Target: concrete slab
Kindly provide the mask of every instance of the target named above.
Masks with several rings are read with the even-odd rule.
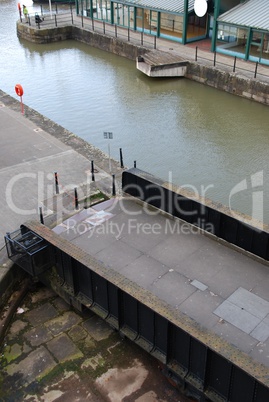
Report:
[[[95,255],[101,251],[109,247],[118,240],[116,236],[117,232],[114,233],[113,230],[105,229],[110,226],[110,221],[107,226],[102,225],[101,227],[96,227],[86,232],[82,232],[80,235],[76,233],[75,234],[74,240],[72,240],[72,243],[77,245],[81,249],[90,254]]]
[[[174,307],[177,307],[191,296],[197,290],[192,286],[191,286],[189,282],[186,278],[174,271],[170,270],[164,275],[159,279],[155,281],[153,285],[148,287],[148,289],[155,293],[160,299],[164,300]]]
[[[24,334],[25,339],[32,345],[30,346],[38,346],[52,339],[53,337],[52,333],[45,327],[43,326],[39,326],[37,327],[32,329]]]
[[[259,286],[265,281],[267,282],[268,272],[268,267],[265,266],[254,261],[250,258],[235,251],[231,249],[232,260],[227,255],[227,261],[220,271],[212,278],[208,277],[207,283],[214,292],[221,295],[224,299],[228,297],[241,286],[248,290],[252,289],[252,290]],[[268,298],[268,292],[264,292],[263,296]]]
[[[214,311],[216,315],[240,329],[248,334],[250,334],[254,329],[260,322],[260,319],[250,313],[242,308],[226,300]]]
[[[266,342],[269,336],[269,326],[263,322],[262,322],[258,324],[250,334],[250,335],[256,339],[261,342]]]
[[[41,306],[34,309],[26,313],[25,313],[24,317],[34,326],[39,326],[37,325],[42,324],[49,320],[56,317],[57,315],[57,311],[50,303],[46,303]]]
[[[57,360],[58,362],[62,363],[71,360],[80,359],[78,358],[84,357],[82,353],[69,337],[64,333],[46,343],[49,350],[52,354]]]
[[[201,247],[201,245],[198,240],[195,236],[191,236],[180,234],[174,234],[173,236],[165,237],[163,241],[158,245],[149,251],[149,255],[162,263],[167,265],[172,268],[185,263],[195,251]]]
[[[100,341],[109,337],[113,331],[111,327],[105,322],[100,318],[96,316],[94,316],[89,319],[83,323],[83,328],[87,330],[87,331],[96,341]]]
[[[235,291],[227,300],[228,301],[243,309],[247,311],[251,314],[261,319],[264,319],[269,313],[269,302],[254,294],[250,292],[245,289],[240,287],[240,288]]]
[[[68,330],[79,323],[82,319],[78,315],[71,311],[67,311],[63,313],[63,315],[57,317],[51,320],[46,322],[45,325],[51,332],[55,337],[57,335]]]
[[[59,311],[62,313],[69,310],[70,308],[69,304],[64,300],[60,297],[57,297],[57,298],[53,300],[53,304],[57,309]]]
[[[163,264],[162,264],[149,256],[142,255],[130,264],[119,270],[124,276],[133,281],[137,283],[141,286],[143,286],[147,288],[169,271],[169,268]]]
[[[17,229],[21,223],[32,217],[39,219],[39,207],[43,205],[45,209],[62,211],[63,201],[57,206],[57,199],[53,197],[55,191],[54,178],[54,172],[58,173],[60,193],[71,190],[77,186],[79,190],[84,185],[90,184],[90,161],[65,144],[41,129],[34,123],[19,113],[3,106],[0,111],[1,126],[0,131],[2,143],[0,151],[0,176],[1,188],[5,189],[0,195],[1,210],[0,223],[0,245],[4,243],[3,237],[7,230],[12,231]],[[14,144],[16,144],[16,150],[14,153]],[[8,227],[5,225],[8,220]]]
[[[18,374],[14,379],[14,386],[18,387],[21,385],[29,384],[36,380],[40,379],[46,375],[57,365],[55,361],[51,355],[48,351],[44,346],[41,346],[28,354],[26,358],[17,363],[12,364],[7,367],[7,373],[10,375]]]
[[[70,329],[68,333],[68,334],[73,341],[76,342],[80,340],[85,339],[87,337],[87,333],[85,329],[81,328],[83,327],[79,325],[76,325]]]
[[[10,335],[13,336],[18,334],[25,329],[25,328],[28,324],[24,321],[20,320],[17,320],[12,323],[12,324],[9,331],[10,331]]]
[[[136,248],[145,253],[154,252],[151,250],[166,239],[168,239],[171,235],[167,229],[163,224],[163,217],[159,216],[160,215],[155,216],[154,225],[147,215],[141,215],[138,220],[136,217],[129,217],[128,221],[126,221],[126,214],[118,228],[125,229],[121,236],[121,240],[125,243],[131,245]],[[118,217],[113,221],[119,224]]]
[[[249,353],[250,356],[256,361],[258,361],[268,367],[269,365],[269,355],[266,353],[267,347],[266,347],[268,342],[263,343],[259,341]]]
[[[202,291],[204,291],[209,287],[207,286],[201,282],[195,279],[189,283],[194,286],[198,289]]]
[[[97,259],[101,261],[109,267],[118,270],[124,267],[134,261],[141,256],[141,252],[140,251],[122,242],[118,242],[116,241],[107,247],[96,254]]]
[[[90,232],[77,237],[72,242],[92,255],[109,267],[125,276],[151,292],[178,310],[190,316],[202,326],[210,329],[246,353],[250,353],[260,340],[265,338],[268,322],[263,320],[269,320],[267,311],[259,308],[265,304],[250,303],[252,307],[242,310],[240,306],[226,300],[239,288],[243,288],[249,293],[252,301],[255,289],[263,284],[268,276],[268,267],[218,242],[191,229],[186,234],[186,227],[173,219],[167,224],[169,218],[161,214],[148,214],[147,208],[129,200],[123,198],[114,203],[109,211],[114,215],[110,220],[100,225]],[[146,233],[140,228],[145,228],[149,231],[155,223],[161,226],[158,233]],[[123,230],[119,236],[115,236],[114,227],[119,227]],[[243,293],[238,292],[238,302]],[[109,227],[108,223],[115,225]],[[253,292],[247,290],[252,288]]]
[[[214,326],[212,330],[223,339],[232,344],[236,346],[242,351],[248,354],[251,354],[253,349],[259,342],[250,335],[235,326],[224,320],[220,319]]]
[[[219,317],[212,313],[224,300],[219,296],[210,294],[210,291],[203,291],[197,290],[182,303],[180,305],[180,310],[198,322],[202,322],[204,327],[212,329],[219,321]]]

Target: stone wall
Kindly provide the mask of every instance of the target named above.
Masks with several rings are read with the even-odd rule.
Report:
[[[19,37],[35,43],[47,43],[70,39],[76,40],[105,51],[133,60],[149,51],[146,47],[138,46],[120,39],[103,34],[84,30],[81,28],[69,25],[62,27],[47,29],[39,29],[17,22],[17,33]],[[235,73],[222,71],[215,67],[204,66],[190,61],[187,66],[187,72],[185,76],[189,79],[245,98],[253,100],[269,106],[269,86],[266,82],[261,82],[257,79],[249,79],[245,77],[240,77]]]
[[[120,39],[106,35],[94,32],[88,31],[82,29],[77,27],[73,27],[73,34],[72,39],[74,39],[99,49],[121,56],[132,60],[136,60],[136,57],[142,55],[148,51],[148,49],[141,46],[136,46],[129,42],[126,42]]]
[[[250,79],[239,77],[234,73],[221,71],[214,67],[209,67],[200,65],[197,63],[188,63],[186,77],[190,79],[198,82],[215,88],[233,94],[265,104],[265,105],[269,105],[269,86],[267,83],[258,81],[257,79]]]

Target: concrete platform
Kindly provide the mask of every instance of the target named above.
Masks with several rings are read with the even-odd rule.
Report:
[[[136,58],[136,68],[145,74],[151,77],[182,77],[186,74],[187,66],[188,62],[181,57],[171,53],[155,50],[153,50],[141,56]]]
[[[59,219],[73,212],[74,208],[74,188],[77,187],[79,199],[87,196],[95,187],[91,179],[91,160],[95,160],[95,183],[102,181],[101,187],[104,186],[105,192],[112,184],[111,175],[107,174],[103,167],[108,166],[108,158],[99,150],[81,140],[73,134],[26,106],[24,116],[20,112],[20,105],[18,101],[0,91],[0,133],[2,144],[0,151],[0,182],[2,190],[0,196],[1,209],[0,220],[0,249],[4,244],[4,236],[6,232],[16,230],[22,223],[30,218],[39,219],[39,208],[42,207],[44,218],[57,214]],[[56,197],[54,172],[58,173],[59,189],[60,194]],[[111,161],[115,173],[117,173],[117,166]],[[84,155],[89,154],[89,159]]]
[[[134,200],[119,198],[102,204],[87,211],[90,219],[84,214],[79,213],[64,223],[65,227],[59,235],[68,240],[103,263],[109,268],[123,275],[167,303],[175,309],[191,317],[203,327],[224,339],[259,362],[269,367],[269,268],[267,264],[263,264],[203,234],[193,226],[164,215],[159,212],[137,204]],[[56,234],[59,228],[54,228]]]

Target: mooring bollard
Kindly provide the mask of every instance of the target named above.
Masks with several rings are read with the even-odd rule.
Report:
[[[79,207],[78,199],[77,188],[74,188],[75,202],[75,209],[78,209]]]
[[[54,172],[55,182],[55,186],[56,194],[59,194],[59,189],[58,176],[57,172]]]
[[[258,64],[260,63],[256,62],[255,70],[254,74],[254,78],[258,77],[257,76]]]
[[[120,160],[121,168],[124,168],[123,160],[122,149],[121,147],[120,150]]]
[[[91,161],[91,167],[92,181],[95,181],[94,168],[94,161]]]
[[[115,174],[112,174],[112,196],[115,196],[116,195],[115,180]]]
[[[42,207],[39,207],[40,222],[42,224],[44,224],[43,213],[42,211]]]

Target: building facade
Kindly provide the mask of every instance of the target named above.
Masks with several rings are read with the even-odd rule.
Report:
[[[76,0],[77,14],[93,19],[103,21],[158,37],[185,44],[208,38],[211,40],[211,50],[221,53],[239,57],[248,60],[257,61],[269,65],[269,17],[269,0],[207,0],[208,6],[207,12],[203,17],[199,17],[195,14],[194,7],[195,0]]]

